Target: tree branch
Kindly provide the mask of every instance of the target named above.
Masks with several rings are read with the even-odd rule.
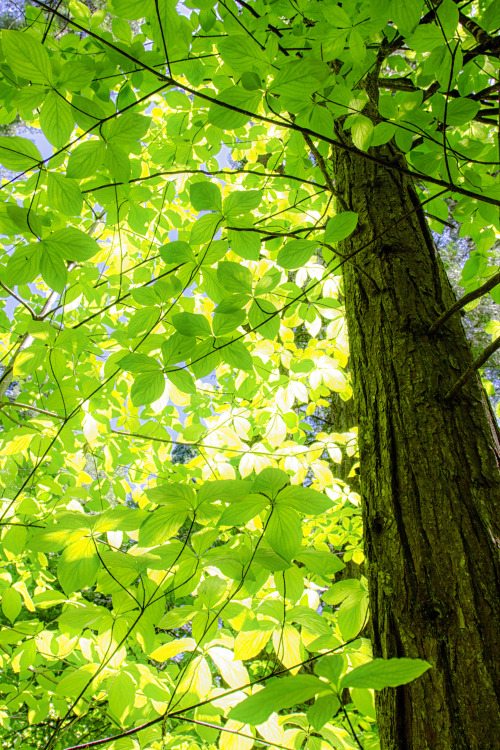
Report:
[[[236,730],[229,729],[223,726],[182,716],[177,716],[176,719],[182,721],[215,729],[219,731],[225,732],[245,738],[250,739],[254,742],[257,742],[266,746],[279,748],[281,750],[289,750],[285,746],[250,735],[244,733]]]
[[[492,354],[500,348],[500,336],[498,336],[483,352],[480,356],[475,359],[473,363],[457,381],[446,395],[445,398],[447,400],[453,397],[457,392],[470,377],[476,371],[487,361]]]
[[[477,289],[466,294],[459,299],[438,318],[436,320],[428,330],[428,334],[431,335],[445,322],[455,313],[477,298],[482,296],[499,284],[500,284],[500,272],[498,272]]]
[[[2,408],[6,406],[15,408],[24,409],[36,412],[50,417],[59,419],[64,421],[64,417],[61,416],[53,412],[30,405],[25,404],[17,402],[6,402],[2,404]]]
[[[311,657],[299,663],[287,668],[283,668],[269,675],[259,678],[239,687],[224,692],[219,695],[206,699],[190,706],[185,707],[173,712],[162,715],[139,726],[132,728],[112,737],[103,738],[86,743],[65,748],[64,750],[85,750],[99,746],[122,738],[131,736],[163,721],[167,717],[177,718],[189,711],[241,691],[270,679],[290,672],[316,660],[334,653],[358,639],[357,636],[340,645],[323,653]]]
[[[325,182],[329,190],[335,195],[337,194],[332,178],[329,174],[323,157],[320,153],[309,135],[304,133],[303,136],[305,141],[307,145],[314,157],[316,161],[325,180]]]
[[[496,40],[488,34],[483,28],[472,19],[467,16],[460,10],[459,13],[459,20],[461,24],[474,38],[479,45],[492,45]]]
[[[451,192],[463,195],[500,207],[500,200],[466,189],[440,179],[416,171],[403,166],[396,161],[389,162],[382,158],[359,149],[332,138],[320,134],[310,129],[282,119],[278,120],[226,103],[184,84],[170,76],[160,73],[110,42],[64,15],[52,9],[40,0],[33,0],[37,5],[54,13],[73,26],[79,29],[120,54],[154,75],[168,85],[174,86],[190,94],[210,103],[247,116],[251,119],[269,123],[275,126],[299,132],[314,137],[348,152],[378,164],[389,170],[393,170],[419,180],[440,186]]]
[[[30,313],[33,319],[36,319],[36,314],[29,304],[8,287],[2,282],[0,280],[0,286],[11,296],[15,299],[27,309]]]

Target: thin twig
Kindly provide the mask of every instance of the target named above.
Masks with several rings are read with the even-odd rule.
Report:
[[[492,289],[500,283],[500,271],[479,287],[479,288],[468,293],[463,296],[458,300],[436,320],[428,330],[428,335],[432,334],[455,313],[477,298],[482,296]]]
[[[303,133],[303,137],[308,147],[313,155],[320,170],[323,175],[326,184],[328,188],[332,193],[338,197],[332,178],[328,172],[325,161],[323,157],[317,148],[314,144],[311,138],[307,133]]]
[[[5,417],[18,426],[23,428],[29,426],[26,424],[21,422],[16,419],[4,411],[5,404],[0,405],[0,413],[4,415]],[[37,426],[33,424],[29,425],[30,428],[39,432],[43,431]]]
[[[250,119],[262,122],[268,122],[274,126],[292,130],[317,138],[341,149],[391,170],[407,175],[419,180],[440,186],[451,192],[467,196],[495,206],[500,206],[500,200],[489,196],[478,193],[401,165],[397,160],[389,162],[382,158],[335,139],[325,136],[310,129],[296,124],[283,119],[277,120],[237,106],[218,100],[202,91],[197,90],[170,76],[164,75],[106,39],[101,37],[90,29],[86,28],[72,19],[52,9],[41,0],[34,0],[36,5],[52,12],[72,26],[84,32],[104,45],[118,52],[120,56],[130,60],[155,76],[165,84],[157,90],[170,86],[174,86],[200,99],[232,111],[245,115]],[[101,125],[104,120],[117,115],[113,114],[101,120]],[[131,106],[135,106],[138,102],[134,102]],[[68,148],[68,143],[63,149]],[[50,158],[56,157],[57,153]]]
[[[241,732],[237,730],[229,729],[224,726],[219,725],[203,721],[193,719],[189,717],[181,716],[174,717],[181,721],[188,722],[199,725],[236,735],[270,747],[275,747],[281,750],[288,750],[286,747],[280,744],[269,741]]]
[[[26,404],[18,402],[6,402],[2,404],[2,408],[6,407],[6,406],[33,411],[42,414],[46,415],[50,417],[59,419],[64,421],[64,417],[57,414],[41,408]]]
[[[489,358],[492,354],[500,348],[500,336],[498,336],[483,352],[480,356],[475,359],[473,363],[457,381],[446,395],[444,399],[449,399],[454,396],[457,392],[473,373],[479,369]]]
[[[36,314],[29,304],[19,296],[2,282],[0,280],[0,285],[7,293],[13,297],[28,310],[33,318],[36,319]]]
[[[351,639],[340,645],[321,654],[318,654],[290,667],[284,668],[271,675],[267,675],[252,681],[240,687],[231,689],[219,695],[212,697],[170,713],[165,714],[149,721],[139,726],[132,728],[112,737],[103,738],[86,743],[65,748],[64,750],[85,750],[99,746],[112,741],[133,735],[163,721],[166,716],[170,718],[176,718],[186,712],[205,705],[210,704],[214,701],[244,690],[252,686],[266,681],[273,677],[286,674],[316,660],[333,653],[355,641],[357,637]]]
[[[353,726],[350,720],[347,712],[344,705],[342,708],[345,718],[351,730],[353,737],[357,744],[360,749],[360,750],[364,750],[363,746],[354,730]]]

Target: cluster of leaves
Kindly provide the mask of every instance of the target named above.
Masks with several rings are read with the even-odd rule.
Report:
[[[329,163],[330,148],[350,148],[369,157],[388,142],[407,154],[407,170],[416,176],[434,228],[441,230],[449,211],[444,195],[454,196],[454,215],[479,248],[466,270],[475,289],[481,287],[498,223],[499,190],[492,171],[497,163],[496,122],[486,110],[499,60],[488,52],[492,33],[500,23],[500,3],[473,3],[483,42],[452,0],[425,14],[421,0],[351,2],[192,0],[177,8],[175,0],[113,0],[95,13],[77,0],[53,8],[37,0],[26,7],[26,27],[1,31],[0,125],[20,119],[41,131],[35,142],[19,135],[0,139],[0,164],[11,173],[3,180],[0,213],[1,344],[4,368],[0,381],[2,521],[2,628],[0,638],[5,704],[0,717],[7,743],[56,750],[97,739],[110,748],[245,750],[254,746],[320,749],[378,747],[372,691],[408,682],[429,667],[424,661],[372,661],[368,639],[366,580],[340,578],[346,562],[363,563],[357,496],[334,469],[356,453],[356,429],[313,433],[310,418],[337,397],[347,402],[352,396],[338,243],[355,232],[358,216],[351,211],[336,212],[335,186]],[[381,89],[376,116],[367,92],[367,83]],[[185,464],[173,460],[178,445],[193,449]],[[6,396],[12,378],[19,383],[19,397]]]

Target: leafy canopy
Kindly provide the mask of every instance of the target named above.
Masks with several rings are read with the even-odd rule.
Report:
[[[348,484],[356,458],[356,430],[336,430],[329,411],[333,399],[348,402],[352,395],[343,302],[342,263],[336,244],[354,234],[359,217],[337,202],[329,157],[335,147],[381,161],[385,143],[407,155],[397,168],[413,174],[432,228],[441,232],[450,212],[478,247],[463,269],[462,282],[473,292],[499,270],[489,261],[499,223],[496,87],[500,3],[471,2],[467,18],[452,0],[426,5],[420,0],[296,1],[114,0],[95,12],[77,0],[51,7],[38,0],[27,6],[25,27],[1,31],[0,125],[22,122],[31,128],[0,138],[2,167],[0,328],[2,348],[0,474],[2,486],[1,650],[4,704],[0,717],[3,734],[17,746],[55,750],[99,739],[108,748],[213,748],[243,750],[254,746],[328,748],[378,747],[372,691],[409,682],[430,666],[417,660],[372,660],[364,629],[367,619],[366,579],[339,577],[347,562],[363,562],[358,497]],[[350,704],[341,704],[343,688],[350,689]]]

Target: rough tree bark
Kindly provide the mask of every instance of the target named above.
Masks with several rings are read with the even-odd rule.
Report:
[[[449,401],[444,397],[460,375],[469,367],[473,358],[458,314],[431,336],[427,332],[434,320],[455,301],[410,178],[339,149],[332,155],[340,209],[358,212],[359,228],[338,249],[346,255],[357,251],[356,265],[344,264],[345,292],[361,456],[361,489],[375,657],[418,657],[428,660],[434,668],[408,686],[382,691],[376,699],[382,750],[472,750],[500,747],[500,571],[498,553],[498,515],[494,515],[500,493],[499,465],[477,378],[470,379],[457,396]],[[379,156],[397,162],[403,158],[391,145],[378,148]],[[360,267],[369,273],[375,284],[360,271]]]

